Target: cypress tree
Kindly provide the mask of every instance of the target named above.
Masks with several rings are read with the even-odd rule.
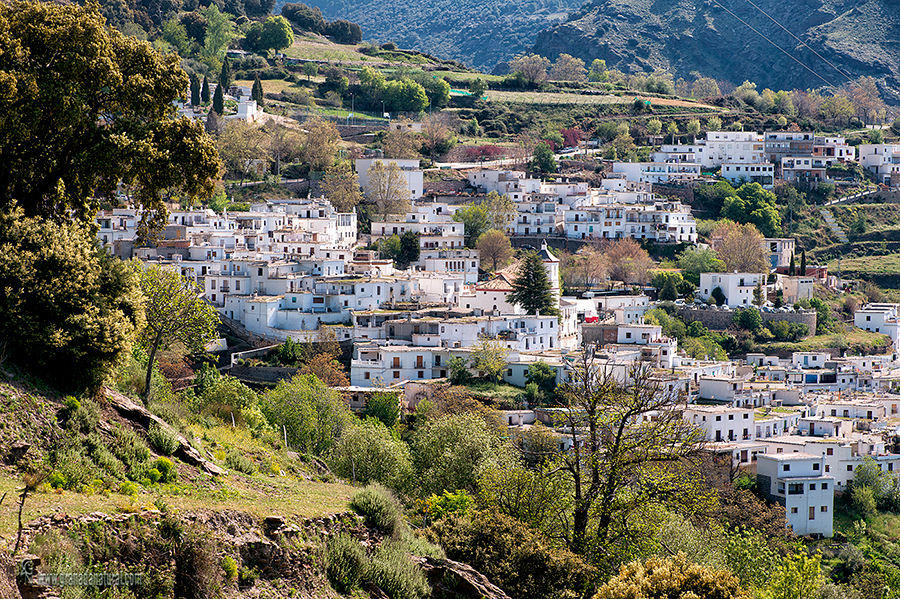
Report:
[[[220,115],[224,114],[224,96],[221,85],[217,86],[215,91],[212,105],[212,109]]]
[[[792,252],[788,273],[789,276],[794,276],[796,273],[795,256]]]
[[[545,315],[559,315],[558,309],[546,268],[537,252],[528,252],[523,259],[519,266],[516,278],[512,284],[513,291],[508,294],[508,299],[511,303],[519,305],[530,315],[538,314]]]
[[[227,90],[230,86],[232,82],[232,74],[227,57],[223,62],[223,64],[220,73],[219,80],[219,84]]]
[[[195,74],[190,75],[190,101],[192,106],[200,106],[200,84],[199,80]]]
[[[805,249],[802,249],[801,254],[800,269],[800,273],[799,271],[800,276],[807,276],[807,269]]]
[[[262,84],[257,73],[251,91],[251,98],[257,102],[258,107],[262,108],[264,105],[264,94]]]
[[[205,76],[202,83],[201,94],[201,102],[205,104],[206,103],[210,102],[210,90],[208,78],[209,77]]]

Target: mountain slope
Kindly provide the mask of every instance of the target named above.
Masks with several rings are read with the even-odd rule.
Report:
[[[470,65],[489,70],[532,45],[539,31],[566,18],[570,11],[578,9],[583,2],[578,0],[427,0],[420,2],[407,2],[399,0],[307,0],[307,4],[321,9],[326,19],[347,19],[362,26],[364,40],[382,42],[392,41],[405,48],[413,48],[441,58],[458,60]]]
[[[745,80],[755,81],[761,89],[767,87],[774,89],[817,88],[827,83],[838,86],[848,79],[828,64],[833,63],[851,77],[871,76],[877,79],[886,99],[892,103],[900,102],[900,16],[894,0],[795,0],[787,4],[773,0],[661,0],[595,0],[571,15],[567,21],[539,33],[533,51],[553,59],[561,53],[568,53],[589,62],[596,58],[605,59],[609,67],[628,72],[648,72],[658,68],[669,70],[677,77],[689,78],[692,71],[738,84]],[[805,68],[749,28],[741,20],[750,25],[809,68]],[[763,11],[789,30],[790,34],[762,12]],[[791,33],[813,49],[804,47]]]

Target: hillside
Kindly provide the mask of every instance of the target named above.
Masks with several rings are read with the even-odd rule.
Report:
[[[817,88],[826,84],[815,73],[833,85],[841,86],[848,79],[827,64],[826,60],[845,71],[850,77],[871,76],[877,79],[888,103],[900,103],[900,50],[894,41],[900,37],[900,13],[890,0],[798,0],[790,4],[790,14],[786,13],[784,3],[773,0],[758,0],[752,3],[741,0],[595,0],[574,12],[566,21],[539,33],[533,51],[552,59],[564,52],[583,59],[588,63],[597,58],[606,60],[608,67],[627,72],[651,72],[656,69],[666,69],[676,76],[690,79],[693,72],[739,85],[745,80],[756,82],[760,90],[767,87],[775,90]],[[811,69],[806,68],[775,48],[735,17],[746,22]],[[754,4],[789,30],[790,34],[756,8]],[[812,49],[805,47],[792,36],[796,36]]]
[[[310,0],[307,4],[321,9],[326,19],[347,19],[360,25],[365,40],[382,43],[392,41],[405,48],[414,48],[441,58],[458,60],[470,65],[489,70],[527,48],[533,43],[538,32],[555,23],[563,21],[570,12],[579,8],[582,3],[578,0],[468,0],[453,2],[442,0],[413,3],[391,0],[386,2],[341,0]]]

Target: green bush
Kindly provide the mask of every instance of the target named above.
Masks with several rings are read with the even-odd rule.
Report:
[[[160,426],[159,424],[154,423],[150,425],[148,432],[148,439],[158,452],[164,455],[172,455],[178,449],[179,443],[175,433],[167,427]]]
[[[62,489],[66,488],[68,481],[64,474],[58,471],[53,471],[49,476],[47,480],[48,484],[53,488],[58,489]]]
[[[326,569],[328,578],[334,588],[342,593],[347,593],[358,586],[368,573],[369,561],[361,544],[353,537],[344,533],[340,533],[329,539],[326,550]]]
[[[81,402],[72,397],[67,397],[65,402],[66,424],[67,429],[88,434],[95,431],[100,419],[100,411],[97,404],[87,399]]]
[[[119,493],[128,496],[132,496],[137,495],[138,491],[138,485],[131,481],[125,481],[121,483],[119,489]]]
[[[154,464],[154,469],[160,473],[160,481],[166,483],[175,481],[178,476],[173,463],[170,459],[163,457],[158,457]]]
[[[257,468],[253,461],[242,454],[235,451],[231,451],[226,455],[225,462],[228,467],[248,475],[253,475],[257,473]]]
[[[160,481],[161,475],[159,471],[155,468],[151,468],[147,473],[147,477],[153,485]]]
[[[149,461],[151,453],[145,442],[132,430],[116,425],[112,430],[112,438],[109,444],[109,448],[114,454],[127,468],[127,476],[132,480],[142,480],[151,466]]]
[[[575,554],[555,546],[541,534],[518,520],[493,511],[472,512],[467,518],[454,515],[435,522],[426,531],[429,539],[440,544],[446,552],[448,558],[468,564],[483,574],[500,587],[511,597],[530,597],[536,599],[555,599],[559,597],[585,596],[596,579],[597,571]]]
[[[369,580],[380,588],[392,599],[419,599],[429,596],[431,591],[424,573],[418,565],[413,562],[403,546],[393,541],[387,540],[381,544],[374,554],[370,568]]]
[[[356,493],[350,500],[350,508],[364,517],[366,524],[381,530],[390,535],[399,530],[403,524],[403,519],[401,507],[391,492],[379,484],[373,483]]]
[[[234,559],[230,556],[226,556],[222,561],[222,565],[223,571],[226,577],[230,581],[236,581],[238,574],[238,568],[236,563]]]

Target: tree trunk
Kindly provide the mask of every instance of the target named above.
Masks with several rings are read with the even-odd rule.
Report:
[[[145,381],[145,386],[143,399],[145,405],[148,403],[151,386],[152,370],[159,344],[160,344],[162,336],[160,332],[157,336],[155,340],[150,354],[148,359],[148,363]]]

